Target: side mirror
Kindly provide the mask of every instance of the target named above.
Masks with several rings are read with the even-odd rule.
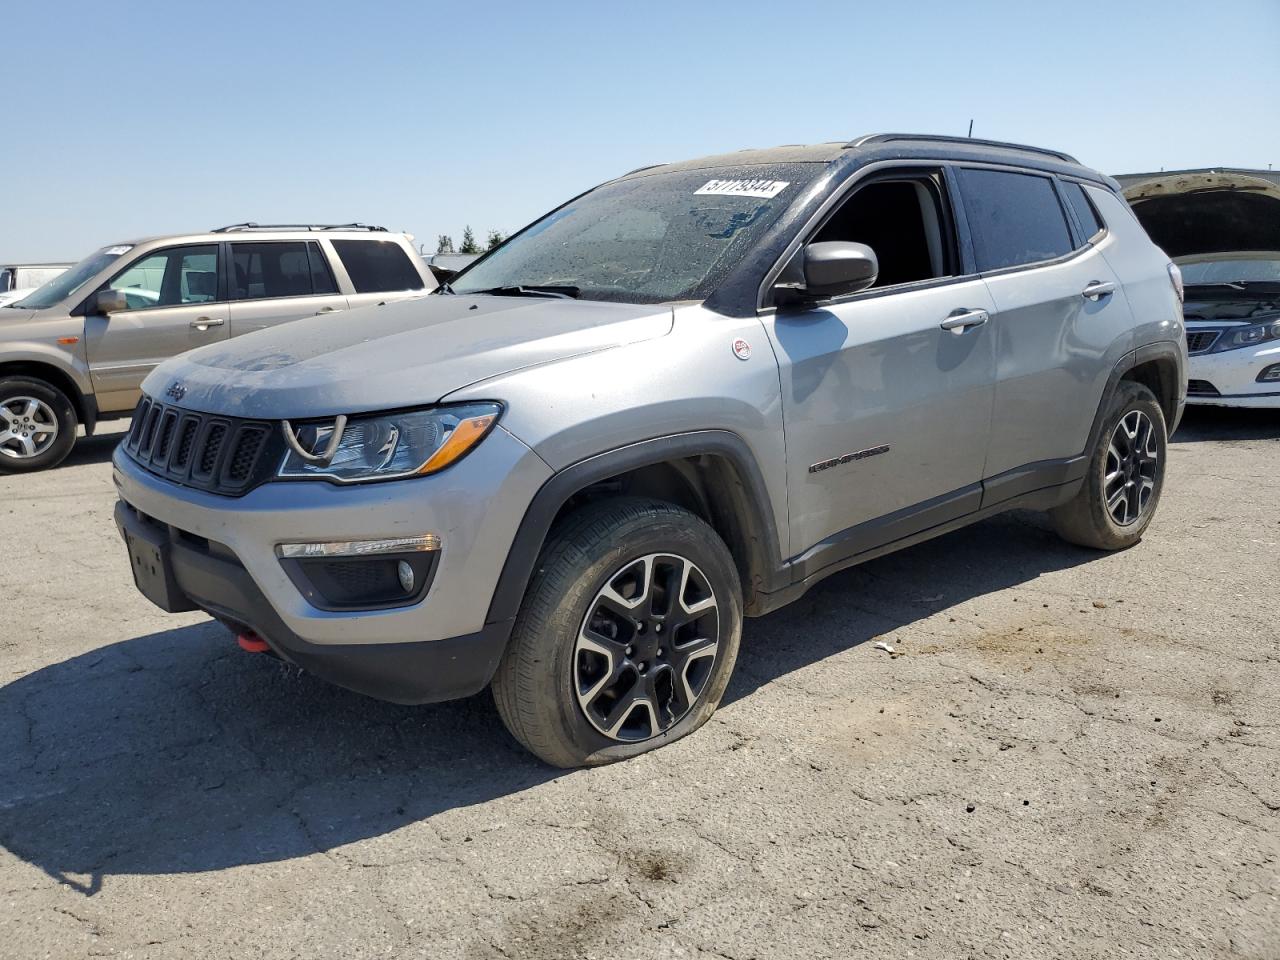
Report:
[[[874,251],[865,244],[842,241],[810,243],[803,250],[804,299],[825,299],[861,291],[873,285],[878,277],[878,260]]]
[[[105,315],[129,309],[126,295],[123,291],[110,289],[103,289],[94,294],[89,303],[89,313],[96,315]]]

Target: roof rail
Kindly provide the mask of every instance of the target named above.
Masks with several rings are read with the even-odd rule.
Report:
[[[921,141],[972,145],[1008,149],[1041,154],[1073,164],[1079,164],[1078,160],[1071,155],[1061,151],[1013,143],[968,137],[926,134],[886,133],[862,136],[847,143],[845,148],[856,148],[872,144],[906,141]]]
[[[375,232],[388,232],[386,227],[358,223],[336,224],[261,224],[254,222],[245,222],[225,226],[213,229],[211,233],[251,232],[256,230],[267,231],[297,230],[302,231],[360,230]]]

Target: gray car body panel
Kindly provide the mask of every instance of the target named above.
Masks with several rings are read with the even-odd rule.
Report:
[[[587,302],[575,303],[549,298],[437,296],[302,320],[296,325],[262,331],[191,352],[164,365],[144,381],[144,390],[157,397],[175,380],[187,389],[182,405],[192,409],[252,418],[293,419],[328,416],[337,410],[354,413],[430,404],[469,384],[515,370],[665,335],[672,329],[671,307]]]
[[[228,547],[242,563],[288,628],[315,644],[370,644],[444,639],[477,631],[489,611],[490,591],[474,589],[476,583],[492,584],[497,580],[527,503],[553,472],[529,448],[499,428],[467,459],[439,475],[404,481],[346,487],[311,481],[266,484],[234,500],[188,488],[175,497],[172,485],[143,470],[119,450],[113,455],[114,479],[121,498],[150,517]],[[430,601],[409,608],[361,612],[323,611],[309,604],[290,580],[275,555],[278,544],[315,541],[318,534],[334,540],[427,535],[438,534],[442,544]]]
[[[502,403],[501,427],[458,464],[431,478],[344,487],[318,481],[267,484],[232,500],[166,484],[116,453],[121,496],[148,516],[230,545],[294,632],[315,644],[409,642],[470,635],[483,630],[503,562],[554,479],[610,454],[704,432],[740,439],[764,482],[758,509],[777,529],[774,586],[788,599],[832,569],[980,515],[988,481],[1004,480],[1004,490],[1071,492],[1108,389],[1142,346],[1181,341],[1179,313],[1163,255],[1151,244],[1102,176],[1058,158],[1027,154],[1016,161],[1042,174],[1083,179],[1111,230],[1059,261],[981,276],[973,273],[911,288],[889,288],[799,310],[762,307],[761,291],[831,197],[869,169],[991,161],[991,150],[975,145],[877,143],[861,148],[789,148],[776,158],[830,166],[703,303],[636,305],[552,298],[444,295],[309,320],[203,349],[162,365],[143,385],[155,397],[181,381],[180,406],[202,412],[273,420],[332,417],[430,404],[485,400]],[[445,540],[441,577],[417,606],[371,614],[329,614],[309,607],[279,568],[273,547],[293,537],[310,540],[382,536],[439,531]],[[938,324],[958,308],[988,310],[992,322],[958,336]],[[1092,280],[1117,280],[1117,293],[1098,305],[1079,296]],[[697,170],[747,162],[741,154],[682,164]],[[810,469],[846,455],[839,469]],[[681,456],[697,455],[683,440]],[[1048,304],[1035,298],[1052,287]]]

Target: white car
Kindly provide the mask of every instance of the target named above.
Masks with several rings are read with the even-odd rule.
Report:
[[[1221,169],[1162,172],[1117,177],[1135,214],[1151,237],[1181,269],[1185,288],[1184,310],[1189,359],[1188,404],[1280,409],[1280,172]]]
[[[10,290],[6,292],[0,292],[0,306],[23,299],[37,288],[33,287],[29,287]]]

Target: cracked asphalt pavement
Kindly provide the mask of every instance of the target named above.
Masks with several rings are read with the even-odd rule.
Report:
[[[136,594],[111,518],[110,433],[84,443],[63,468],[37,477],[0,477],[4,626],[0,633],[0,953],[7,957],[696,958],[1237,957],[1273,960],[1280,955],[1280,570],[1280,413],[1192,412],[1170,448],[1171,472],[1159,513],[1143,542],[1125,554],[1101,555],[1059,543],[1038,514],[1004,516],[833,577],[791,607],[747,625],[736,675],[722,709],[701,732],[657,753],[607,768],[565,773],[544,767],[505,734],[486,695],[442,706],[395,707],[327,686],[265,657],[242,653],[227,633],[201,615],[165,616]]]

